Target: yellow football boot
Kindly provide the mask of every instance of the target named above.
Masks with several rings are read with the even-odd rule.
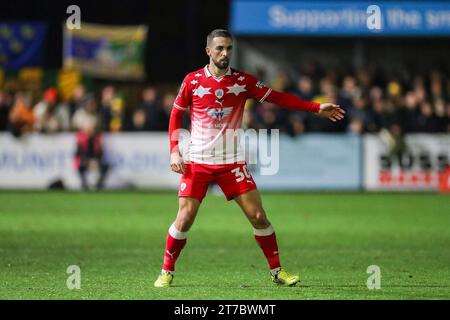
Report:
[[[290,286],[295,286],[299,281],[300,283],[300,277],[296,275],[293,275],[282,269],[281,268],[275,276],[271,274],[272,280],[275,284]]]
[[[173,276],[170,272],[166,271],[163,271],[158,277],[154,284],[155,287],[170,287],[171,284],[173,280]]]

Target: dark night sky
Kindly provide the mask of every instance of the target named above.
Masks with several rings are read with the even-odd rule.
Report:
[[[62,66],[62,25],[70,14],[65,13],[68,6],[74,4],[80,6],[82,21],[109,24],[145,24],[149,26],[146,59],[146,69],[149,81],[170,82],[179,80],[188,72],[195,68],[200,67],[208,61],[204,52],[205,38],[209,31],[215,28],[224,28],[228,27],[229,7],[229,1],[223,0],[218,1],[196,0],[176,1],[132,0],[92,0],[52,1],[9,0],[0,2],[0,21],[29,20],[47,21],[49,28],[45,49],[44,66],[55,68]]]

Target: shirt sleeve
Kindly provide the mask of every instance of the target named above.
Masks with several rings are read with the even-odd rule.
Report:
[[[272,90],[272,89],[268,87],[263,83],[259,81],[253,76],[249,74],[245,74],[246,80],[246,87],[248,94],[248,98],[252,99],[257,100],[262,103],[265,100]]]
[[[280,106],[291,110],[312,112],[317,113],[320,109],[320,104],[316,102],[304,100],[294,95],[277,91],[278,90],[272,90],[267,98],[267,102],[274,103]]]
[[[248,97],[257,100],[261,103],[267,100],[267,102],[278,104],[280,106],[293,110],[299,111],[318,112],[320,109],[320,104],[315,102],[303,100],[291,94],[283,93],[268,87],[251,75],[247,74],[246,76],[247,80],[247,85]]]
[[[191,104],[192,92],[189,81],[190,81],[188,74],[184,79],[181,85],[177,96],[173,104],[173,107],[170,116],[168,134],[169,132],[170,150],[171,152],[178,151],[179,130],[182,125],[182,121],[184,113],[189,108]]]
[[[184,79],[181,85],[177,96],[174,102],[174,108],[176,108],[180,110],[185,111],[190,107],[192,99],[192,92],[189,80],[190,80],[189,75],[187,75]]]
[[[184,113],[184,111],[174,107],[171,112],[169,123],[169,129],[168,134],[169,132],[170,151],[171,153],[177,151],[179,151],[178,147],[179,141],[179,131],[182,126],[182,122]]]

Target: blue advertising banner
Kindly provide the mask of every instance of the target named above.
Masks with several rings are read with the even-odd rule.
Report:
[[[231,29],[235,34],[248,35],[295,35],[318,36],[430,36],[450,36],[450,2],[403,2],[399,1],[389,2],[357,2],[345,1],[341,2],[325,1],[268,1],[234,0],[232,4],[231,15]]]
[[[41,64],[43,44],[46,36],[47,28],[46,24],[35,22],[0,22],[0,67],[5,70],[16,70],[25,67],[39,66]]]

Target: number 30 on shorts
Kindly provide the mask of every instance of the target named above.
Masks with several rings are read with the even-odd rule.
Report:
[[[251,176],[248,171],[246,165],[242,166],[243,172],[241,172],[240,167],[233,169],[230,171],[235,174],[236,178],[236,182],[240,182],[244,180],[246,178],[251,178]]]

